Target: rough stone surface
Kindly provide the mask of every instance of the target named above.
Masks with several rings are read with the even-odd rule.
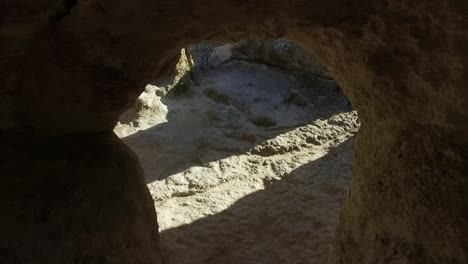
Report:
[[[221,44],[205,43],[196,44],[187,48],[188,52],[193,59],[194,65],[193,69],[200,71],[219,66],[232,60],[239,60],[268,65],[268,66],[275,67],[287,72],[293,73],[297,75],[301,73],[310,76],[323,76],[330,77],[328,72],[318,60],[317,57],[301,47],[285,39],[278,39],[274,40],[243,40],[236,43]]]
[[[318,78],[306,86],[293,75],[274,67],[234,60],[220,66],[201,72],[195,82],[191,82],[183,94],[170,93],[161,96],[152,93],[158,100],[147,100],[152,95],[146,92],[141,95],[139,100],[157,103],[140,110],[134,121],[119,124],[114,130],[140,158],[150,192],[157,208],[161,237],[160,243],[165,264],[240,264],[269,264],[326,263],[331,239],[349,187],[352,170],[353,137],[358,128],[357,115],[345,97],[332,81]],[[266,126],[258,120],[270,120]]]
[[[340,221],[330,259],[330,263],[467,263],[467,188],[468,103],[466,66],[468,33],[466,26],[467,2],[458,0],[436,1],[337,0],[247,1],[226,0],[162,1],[137,0],[133,1],[52,1],[48,0],[28,1],[9,0],[2,2],[0,38],[0,132],[8,138],[24,139],[31,136],[43,137],[71,134],[81,135],[112,130],[121,114],[130,107],[149,81],[175,62],[181,47],[208,39],[236,41],[245,37],[283,37],[296,42],[318,56],[343,89],[357,110],[362,124],[356,145],[355,166],[350,195]],[[11,216],[2,222],[2,230],[14,230],[25,238],[35,237],[34,229],[40,230],[36,223],[22,222],[21,211],[15,210]],[[21,192],[13,193],[17,185],[5,180],[9,195],[2,201],[11,207],[29,199],[29,207],[34,209],[33,197]],[[30,249],[39,245],[20,245],[10,236],[2,236],[2,243],[18,254],[33,257],[38,252]],[[72,243],[70,251],[48,250],[47,245],[42,247],[48,258],[62,258],[70,252],[86,252],[87,244]],[[2,178],[26,182],[15,169],[2,172]],[[1,167],[9,168],[23,157],[11,155],[1,161]],[[46,179],[48,175],[41,166],[29,168],[37,178]],[[65,173],[58,173],[50,182],[64,185],[59,179]],[[39,154],[23,165],[40,161],[45,154]],[[125,220],[115,216],[110,222],[120,226]],[[112,250],[98,247],[96,254],[106,255]],[[43,226],[42,232],[52,232],[57,227]],[[138,193],[148,192],[142,187],[127,190]],[[52,207],[54,211],[67,213],[61,206]],[[137,214],[128,213],[129,221],[138,218]],[[74,168],[76,173],[86,178],[86,173]],[[44,213],[44,208],[37,204],[37,213]],[[46,192],[52,194],[59,192],[51,188]],[[90,181],[99,186],[98,177]],[[155,253],[146,249],[147,257]],[[153,219],[147,215],[145,223]],[[130,187],[136,179],[127,182]],[[147,236],[143,230],[138,236]],[[114,238],[119,242],[127,238]]]
[[[137,157],[111,132],[98,134],[49,137],[27,140],[12,138],[4,145],[0,154],[2,176],[13,175],[2,179],[0,202],[2,213],[0,221],[0,232],[2,236],[0,243],[0,263],[48,263],[52,264],[73,263],[160,263],[159,245],[156,240],[158,229],[155,211],[144,181],[142,168],[138,165]]]

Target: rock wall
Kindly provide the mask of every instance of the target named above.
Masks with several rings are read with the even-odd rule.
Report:
[[[4,177],[0,195],[2,214],[0,222],[0,231],[2,235],[0,242],[0,263],[122,263],[160,263],[159,245],[156,239],[158,232],[157,220],[150,194],[147,192],[142,170],[138,163],[136,155],[111,132],[84,135],[71,135],[55,137],[28,139],[8,138],[0,154],[2,176],[9,175],[13,177]]]
[[[157,238],[151,205],[140,207],[151,202],[137,169],[139,165],[117,139],[110,142],[95,133],[110,133],[122,113],[128,109],[150,80],[173,67],[182,47],[205,40],[237,41],[243,38],[288,38],[318,56],[343,89],[359,113],[361,125],[356,145],[354,174],[350,193],[340,221],[329,263],[466,263],[467,259],[467,153],[468,138],[467,47],[467,2],[458,0],[398,1],[331,0],[255,1],[215,0],[173,1],[98,1],[48,0],[28,1],[8,0],[1,3],[0,58],[0,132],[6,141],[16,140],[15,146],[6,147],[0,162],[2,170],[2,209],[8,217],[2,217],[0,243],[8,258],[24,263],[59,263],[63,260],[79,263],[84,261],[73,256],[112,256],[109,263],[140,263],[157,262]],[[112,201],[116,210],[102,210],[102,195],[112,191],[112,187],[101,181],[113,177],[120,179],[124,196]],[[72,199],[67,203],[68,190],[87,189],[91,213],[66,209],[80,201]],[[95,229],[73,228],[69,223],[81,217]],[[24,189],[33,179],[45,182],[40,189]],[[69,155],[59,151],[50,156],[48,147],[63,145]],[[38,197],[57,197],[58,203],[40,203]],[[82,153],[80,142],[88,138],[95,140]],[[117,164],[127,164],[127,169],[114,169]],[[85,154],[89,162],[80,162],[80,154]],[[100,153],[103,142],[108,142],[104,153]],[[79,181],[66,181],[69,174]],[[65,135],[75,138],[60,142]],[[44,142],[41,147],[30,140]]]
[[[217,67],[231,60],[238,60],[263,64],[281,69],[281,70],[295,74],[313,75],[324,76],[331,78],[328,72],[319,61],[317,57],[298,45],[285,39],[265,40],[243,40],[236,43],[227,43],[217,44],[205,42],[187,47],[187,52],[194,62],[192,67],[195,71],[202,71],[210,68]]]

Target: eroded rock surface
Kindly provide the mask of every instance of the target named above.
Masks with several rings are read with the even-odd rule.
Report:
[[[78,137],[87,137],[99,132],[111,132],[122,113],[130,107],[152,78],[175,65],[181,47],[208,39],[237,41],[246,37],[283,37],[296,42],[318,56],[343,89],[358,112],[361,122],[356,144],[355,165],[350,195],[338,226],[330,263],[467,263],[467,186],[468,102],[466,64],[467,52],[466,1],[451,0],[445,1],[328,0],[308,1],[237,1],[233,0],[155,1],[144,0],[126,1],[24,1],[12,0],[2,3],[0,38],[0,130],[5,139],[15,138],[23,143],[13,149],[27,148],[28,139],[52,140],[50,136],[74,135]],[[6,196],[2,205],[11,215],[3,220],[1,228],[26,239],[37,237],[31,228],[47,233],[57,231],[53,220],[48,218],[46,226],[21,220],[47,210],[32,202],[39,191],[13,192],[18,185],[27,185],[29,180],[14,168],[23,156],[14,153],[1,160],[2,178],[18,180],[17,185],[5,180]],[[9,254],[20,259],[25,256],[47,264],[86,251],[88,245],[70,237],[70,250],[60,251],[44,246],[20,244],[13,236],[2,236],[2,244]],[[29,168],[28,177],[47,178],[49,174],[40,166]],[[144,223],[153,222],[151,217],[129,212],[128,222],[145,217]],[[106,256],[120,247],[96,248],[96,254]],[[59,179],[67,173],[58,171],[48,184],[64,185]],[[38,153],[20,167],[43,160],[45,153]],[[59,205],[51,204],[47,209],[73,217]],[[126,220],[115,216],[107,223],[125,227]],[[10,210],[24,201],[30,201],[28,211]],[[99,184],[99,177],[88,179],[103,189],[91,191],[96,194],[110,189]],[[145,241],[149,227],[140,231],[135,241]],[[88,173],[75,166],[69,169],[85,178]],[[58,245],[67,234],[64,230],[58,234],[54,245]],[[149,256],[155,252],[138,245],[141,254]],[[127,190],[133,193],[148,192],[144,186]],[[125,177],[130,185],[138,180],[128,173]],[[59,191],[47,187],[45,193],[53,195]],[[112,238],[105,241],[125,241],[122,237]],[[103,226],[97,232],[109,234]],[[36,153],[40,148],[32,146],[30,150]],[[111,166],[102,161],[99,168]],[[40,255],[35,247],[45,251]],[[53,166],[62,162],[54,159]],[[75,189],[85,183],[77,182]],[[90,150],[90,157],[98,156]],[[98,235],[91,233],[89,239]]]
[[[329,73],[320,62],[316,56],[294,43],[285,39],[267,40],[258,40],[253,39],[249,40],[245,40],[235,43],[217,43],[202,43],[191,46],[187,48],[187,52],[194,62],[192,67],[195,72],[198,70],[204,70],[219,66],[232,60],[239,60],[262,64],[277,68],[295,75],[303,74],[307,76],[315,76],[330,77]]]
[[[351,173],[353,137],[358,127],[357,114],[334,82],[324,77],[310,76],[315,82],[303,83],[301,73],[293,74],[274,67],[232,59],[221,66],[216,62],[197,74],[198,78],[178,92],[171,86],[166,94],[158,92],[167,88],[149,85],[136,102],[147,102],[143,109],[139,103],[128,113],[138,112],[133,121],[119,123],[115,130],[140,157],[150,191],[158,211],[163,256],[166,264],[247,263],[264,264],[303,263],[326,263],[334,228],[348,190]]]
[[[73,135],[25,140],[11,137],[4,145],[0,154],[2,175],[15,175],[15,177],[4,178],[0,194],[2,213],[0,221],[0,231],[2,235],[0,242],[0,263],[49,263],[53,264],[72,263],[160,263],[160,248],[156,239],[158,230],[156,215],[144,182],[143,173],[136,156],[112,132],[87,135]]]

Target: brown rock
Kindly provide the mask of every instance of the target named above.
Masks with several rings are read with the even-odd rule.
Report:
[[[157,221],[153,203],[145,183],[142,171],[135,154],[111,132],[96,134],[51,137],[32,139],[19,139],[11,138],[0,154],[2,176],[12,176],[2,178],[2,190],[0,196],[2,215],[0,219],[0,233],[1,263],[48,263],[52,264],[73,263],[160,263]]]
[[[466,66],[468,34],[466,28],[467,2],[454,0],[352,1],[341,0],[245,1],[224,0],[166,1],[137,0],[133,1],[9,1],[2,3],[0,39],[0,129],[6,143],[13,139],[21,143],[4,146],[0,164],[3,179],[2,194],[1,246],[7,250],[7,261],[16,259],[23,263],[139,263],[157,262],[155,215],[142,179],[137,160],[114,138],[95,134],[112,130],[121,114],[130,107],[149,81],[177,62],[179,50],[186,45],[208,39],[235,41],[245,37],[284,37],[297,42],[319,58],[341,86],[359,113],[362,126],[358,136],[355,166],[351,192],[339,224],[329,263],[467,263],[467,191],[468,100]]]

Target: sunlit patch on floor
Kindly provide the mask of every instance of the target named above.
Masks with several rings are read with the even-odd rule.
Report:
[[[348,188],[352,169],[353,138],[359,126],[357,115],[332,79],[317,77],[305,82],[290,74],[258,64],[239,61],[232,61],[216,68],[205,71],[194,80],[184,80],[183,87],[176,92],[164,91],[157,86],[149,85],[141,97],[135,111],[128,111],[115,130],[141,159],[149,189],[156,206],[162,246],[168,263],[180,264],[201,263],[301,263],[301,258],[315,258],[319,264],[326,256],[329,242]]]

